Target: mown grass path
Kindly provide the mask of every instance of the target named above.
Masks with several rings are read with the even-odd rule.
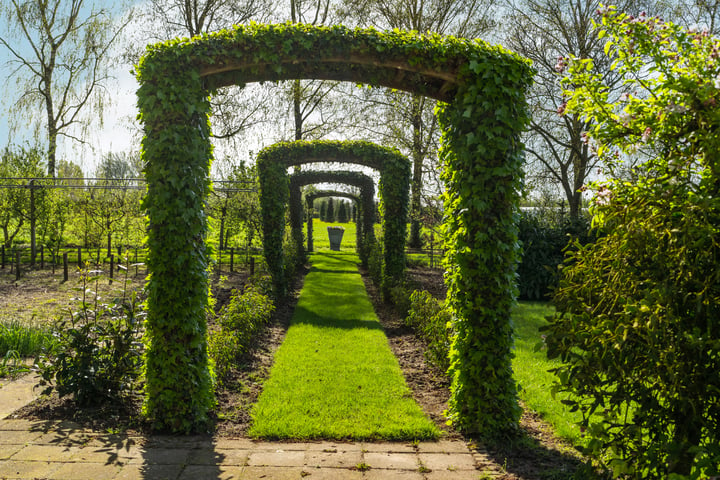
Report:
[[[440,431],[423,413],[414,400],[372,307],[357,269],[358,258],[354,254],[321,252],[311,256],[311,270],[307,275],[285,339],[275,355],[275,362],[258,401],[252,410],[253,424],[249,434],[257,437],[283,439],[382,439],[393,440],[436,439]]]

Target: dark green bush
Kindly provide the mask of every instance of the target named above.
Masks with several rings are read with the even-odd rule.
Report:
[[[523,212],[520,217],[518,237],[523,246],[522,258],[518,267],[518,278],[519,298],[527,300],[547,300],[557,284],[559,267],[562,263],[565,255],[565,250],[572,241],[577,240],[583,245],[594,240],[594,234],[591,230],[589,219],[583,216],[576,219],[563,216],[559,221],[544,211],[538,212]]]
[[[48,393],[55,389],[60,396],[73,395],[77,405],[84,406],[98,404],[107,401],[119,401],[124,396],[137,390],[137,381],[139,377],[142,357],[141,329],[145,314],[134,291],[128,299],[115,301],[108,304],[99,303],[97,295],[90,299],[83,296],[78,310],[58,319],[53,328],[57,341],[57,349],[39,360],[40,384],[47,387],[43,393]],[[90,290],[83,287],[83,292]]]
[[[274,310],[274,306],[270,298],[253,285],[248,285],[242,293],[235,290],[232,292],[230,302],[220,313],[218,317],[218,328],[209,332],[208,343],[208,353],[214,368],[217,383],[221,385],[225,379],[232,365],[236,363],[237,359],[247,352],[261,328],[268,323]]]
[[[444,372],[450,367],[449,351],[453,334],[452,321],[452,313],[445,307],[443,302],[439,301],[426,291],[415,290],[409,297],[410,305],[405,323],[413,328],[418,336],[426,343],[427,347],[424,354],[427,361]]]

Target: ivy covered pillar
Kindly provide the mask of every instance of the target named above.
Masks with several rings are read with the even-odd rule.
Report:
[[[513,337],[510,315],[517,294],[516,269],[520,254],[517,221],[522,182],[523,148],[520,137],[528,119],[524,93],[532,78],[529,66],[519,62],[502,64],[472,63],[465,69],[469,80],[460,87],[453,102],[443,105],[437,116],[443,131],[440,155],[443,165],[446,255],[444,262],[448,289],[447,302],[454,314],[456,334],[451,349],[451,396],[449,408],[452,421],[465,432],[491,440],[499,440],[517,434],[521,411],[511,365]]]
[[[206,340],[206,308],[208,304],[208,257],[206,247],[207,222],[205,202],[210,190],[209,170],[212,153],[209,138],[209,99],[200,77],[194,69],[175,60],[157,65],[147,56],[138,68],[138,104],[145,135],[142,144],[142,156],[148,188],[142,204],[147,214],[148,275],[144,374],[146,382],[143,411],[153,422],[156,428],[176,432],[188,432],[203,429],[208,421],[208,413],[215,403],[208,363]]]

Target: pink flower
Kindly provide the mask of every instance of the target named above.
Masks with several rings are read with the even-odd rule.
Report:
[[[559,115],[563,115],[565,112],[567,106],[567,102],[568,101],[564,102],[557,108],[557,114]]]
[[[647,143],[649,139],[652,132],[652,131],[651,127],[646,127],[641,137],[641,141],[644,143]]]

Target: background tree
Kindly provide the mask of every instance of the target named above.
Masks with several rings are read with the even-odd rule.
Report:
[[[385,120],[379,130],[377,121],[364,127],[377,137],[379,143],[393,145],[406,152],[413,162],[413,170],[410,206],[410,233],[409,246],[416,248],[421,247],[421,211],[423,200],[424,175],[430,170],[437,171],[437,143],[439,131],[434,114],[436,101],[417,95],[409,95],[398,92],[386,92],[380,96],[367,91],[363,101],[369,102],[369,106],[381,112],[380,116]],[[492,2],[485,0],[411,0],[363,0],[357,1],[345,0],[339,8],[339,13],[345,22],[387,30],[397,29],[439,33],[461,37],[474,38],[490,31],[494,23],[492,17]],[[361,115],[374,119],[379,115],[365,111]]]
[[[589,59],[571,60],[567,82],[568,113],[596,120],[589,134],[597,142],[599,154],[608,173],[614,172],[619,156],[635,157],[642,148],[648,158],[634,170],[633,180],[613,179],[595,185],[594,221],[605,235],[569,256],[554,300],[558,312],[547,329],[548,356],[560,358],[564,364],[556,369],[559,390],[572,393],[564,402],[581,411],[589,440],[585,452],[608,463],[616,476],[626,478],[710,478],[720,473],[720,358],[717,353],[720,342],[720,270],[716,267],[720,251],[720,115],[720,40],[707,31],[689,30],[642,13],[634,17],[610,7],[602,9],[601,34],[614,68],[623,79],[623,96],[613,97],[604,72],[595,68]]]
[[[558,186],[561,196],[567,202],[570,218],[578,218],[582,204],[582,188],[597,168],[599,159],[589,144],[586,135],[591,126],[590,121],[585,120],[578,114],[563,115],[566,100],[560,82],[567,57],[591,59],[597,71],[606,75],[606,85],[615,92],[621,79],[610,67],[612,60],[603,54],[604,42],[598,36],[593,24],[593,18],[601,3],[596,0],[511,0],[507,3],[508,11],[504,37],[506,45],[511,49],[532,60],[537,72],[534,85],[527,97],[531,108],[532,118],[526,142],[528,161],[527,173],[530,184],[543,189],[550,185]],[[636,3],[623,0],[618,6],[621,10]]]
[[[336,217],[334,201],[332,197],[331,196],[328,200],[327,204],[326,215],[326,221],[329,222],[335,222]]]
[[[16,188],[6,188],[0,189],[0,229],[3,233],[3,242],[6,247],[10,247],[17,235],[23,233],[23,227],[32,220],[34,222],[37,216],[33,209],[38,207],[44,197],[42,193],[33,192],[33,197],[37,196],[37,199],[31,198],[31,191],[28,178],[44,177],[44,164],[42,156],[37,148],[23,147],[18,149],[5,148],[0,157],[0,177],[10,178],[15,177],[25,177],[15,181]],[[32,200],[36,200],[33,207]]]
[[[20,97],[14,105],[16,111],[27,112],[25,116],[11,117],[23,119],[22,128],[27,126],[27,118],[33,118],[44,125],[47,136],[47,168],[49,176],[55,176],[58,137],[63,136],[82,143],[81,137],[73,135],[72,127],[89,125],[87,118],[82,118],[84,113],[99,115],[106,100],[105,87],[109,79],[107,68],[111,49],[119,34],[129,22],[128,17],[118,22],[111,11],[88,4],[83,0],[8,0],[0,8],[0,18],[10,31],[0,37],[0,43],[11,53],[12,63],[16,66],[11,75],[15,77],[20,88]],[[45,110],[44,122],[39,121],[38,106]]]

